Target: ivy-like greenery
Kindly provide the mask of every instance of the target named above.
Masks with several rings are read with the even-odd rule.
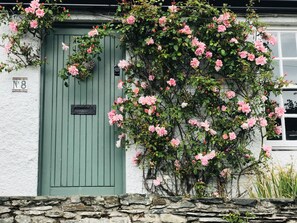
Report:
[[[30,66],[40,66],[45,61],[41,58],[40,51],[40,45],[52,27],[54,23],[63,21],[69,17],[69,13],[68,10],[56,4],[62,0],[45,1],[45,3],[39,3],[39,0],[32,0],[29,6],[25,7],[22,3],[17,3],[10,11],[4,7],[1,7],[0,12],[0,25],[8,25],[10,33],[3,33],[2,38],[3,46],[7,54],[7,62],[0,62],[0,72],[5,71],[9,72]]]

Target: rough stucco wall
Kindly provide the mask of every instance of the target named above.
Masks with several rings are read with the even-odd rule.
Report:
[[[129,148],[126,153],[126,193],[145,193],[146,191],[143,186],[142,181],[143,183],[142,177],[142,173],[141,169],[140,169],[132,163],[132,159],[135,155],[136,151],[135,148]]]
[[[39,106],[40,84],[40,68],[29,68],[18,72],[4,73],[6,72],[0,73],[0,195],[36,195],[37,193],[38,143],[39,145]],[[27,77],[28,93],[18,92],[12,92],[13,83],[12,80],[13,77]],[[2,47],[0,50],[0,61],[5,61],[6,55]],[[0,33],[7,31],[7,30],[0,26]]]

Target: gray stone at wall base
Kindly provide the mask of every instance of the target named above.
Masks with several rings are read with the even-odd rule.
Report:
[[[8,213],[12,210],[10,208],[6,207],[0,207],[0,214]]]
[[[14,218],[12,217],[8,217],[10,218],[0,219],[0,223],[13,223],[14,222]]]
[[[248,222],[253,223],[276,223],[280,222],[289,223],[297,223],[297,200],[288,199],[288,204],[285,199],[279,200],[260,200],[255,203],[255,200],[243,200],[237,199],[226,201],[219,199],[210,200],[211,198],[204,199],[172,198],[160,197],[153,195],[123,195],[121,196],[103,196],[97,197],[87,196],[78,197],[80,196],[58,198],[52,197],[26,197],[0,198],[0,201],[4,201],[0,206],[0,223],[133,223],[172,223],[197,222],[201,223],[206,222],[220,223],[227,222],[222,218],[230,213],[241,213],[243,216],[247,211],[255,216]]]
[[[160,215],[161,221],[163,223],[186,223],[187,221],[188,220],[184,217],[182,217],[170,214],[162,214]]]
[[[15,221],[18,223],[31,223],[31,218],[28,216],[23,215],[19,215],[15,217]]]

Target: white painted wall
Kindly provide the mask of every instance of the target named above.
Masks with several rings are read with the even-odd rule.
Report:
[[[39,134],[39,106],[40,84],[40,72],[39,68],[28,68],[28,69],[10,73],[0,73],[0,196],[25,195],[37,195],[38,154]],[[16,92],[12,92],[12,77],[28,77],[28,93]],[[0,61],[5,61],[6,54],[2,48],[0,48]],[[0,29],[0,34],[5,30],[2,26]]]

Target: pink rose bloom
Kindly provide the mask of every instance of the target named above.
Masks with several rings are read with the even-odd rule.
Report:
[[[270,34],[268,37],[268,41],[271,45],[275,45],[277,42],[277,38],[274,36]]]
[[[205,155],[209,160],[213,159],[216,155],[216,153],[213,149],[209,154]]]
[[[208,121],[206,120],[205,122],[201,122],[200,125],[202,127],[206,130],[204,131],[209,131],[209,129],[210,125]]]
[[[124,84],[125,83],[121,80],[119,80],[118,85],[117,84],[118,89],[122,89]]]
[[[204,155],[201,159],[201,162],[202,166],[207,166],[209,163],[209,161],[207,157],[205,156]]]
[[[247,114],[251,112],[251,110],[249,104],[247,103],[248,104],[243,104],[241,108],[241,110],[242,112]]]
[[[208,51],[207,51],[205,55],[207,59],[210,59],[212,56],[212,52]]]
[[[215,130],[211,129],[210,128],[209,133],[213,136],[217,134],[217,132]]]
[[[116,116],[116,111],[114,110],[110,110],[112,111],[108,112],[108,118],[111,119],[115,114]]]
[[[36,9],[40,7],[39,0],[33,0],[32,2],[31,0],[30,7],[33,8],[31,9],[35,11]]]
[[[69,48],[69,46],[62,42],[62,49],[63,51],[67,51]]]
[[[285,114],[286,111],[284,107],[276,107],[274,113],[275,111],[276,116],[280,118],[281,117]]]
[[[167,20],[168,19],[164,16],[163,15],[160,19],[159,17],[159,22],[160,26],[164,26],[166,24]]]
[[[182,33],[187,35],[191,35],[192,33],[192,31],[188,25],[185,25],[184,28],[179,30],[179,33]]]
[[[259,51],[264,53],[268,51],[267,50],[263,44],[264,43],[260,40],[256,40],[254,44],[255,48]]]
[[[201,153],[195,156],[196,161],[197,160],[199,160],[203,157]]]
[[[138,151],[137,151],[134,157],[132,157],[132,162],[134,165],[138,165],[139,163],[139,157],[141,157],[142,153]]]
[[[219,18],[215,18],[215,20],[219,23],[224,22],[222,21],[226,21],[230,19],[230,13],[226,12],[226,13],[220,15]]]
[[[192,46],[196,46],[196,48],[199,44],[198,38],[194,37],[192,40]]]
[[[197,56],[201,56],[205,51],[206,47],[205,43],[201,42],[198,42],[198,47],[195,51],[195,53]]]
[[[228,42],[233,43],[238,43],[238,40],[235,38],[230,38],[232,39]]]
[[[241,126],[242,130],[243,128],[244,130],[249,128],[249,127],[248,123],[243,123]]]
[[[249,104],[250,103],[246,103],[242,101],[239,101],[237,104],[239,105],[238,110],[239,111],[240,111],[247,114],[251,112],[251,110]]]
[[[180,143],[180,140],[179,139],[175,139],[173,138],[170,142],[171,146],[176,147],[178,147]]]
[[[264,103],[268,98],[264,95],[261,97],[261,101]]]
[[[147,84],[146,82],[141,82],[141,87],[144,89],[146,89],[148,85]]]
[[[265,152],[266,157],[270,157],[271,155],[271,153],[267,151],[266,154]]]
[[[218,71],[220,70],[223,65],[223,62],[221,60],[217,59],[215,63],[215,70]]]
[[[156,78],[155,77],[154,75],[149,75],[149,80],[152,81]]]
[[[137,95],[139,92],[139,88],[137,87],[133,89],[133,93]]]
[[[115,102],[117,104],[122,104],[124,101],[125,100],[121,97],[118,97]]]
[[[254,126],[256,123],[256,119],[253,117],[247,120],[248,127],[250,127],[250,128]]]
[[[239,58],[246,58],[248,54],[248,52],[246,51],[242,51],[237,54],[241,57]]]
[[[264,65],[268,62],[267,61],[266,57],[262,56],[258,57],[255,59],[256,63],[256,65]]]
[[[234,98],[235,96],[235,92],[233,91],[229,91],[225,92],[227,98],[230,99]]]
[[[129,66],[130,65],[128,61],[124,60],[120,60],[118,64],[118,66],[122,69],[127,69]]]
[[[89,54],[92,53],[92,47],[89,47],[87,50],[88,55]]]
[[[138,102],[143,105],[150,105],[148,106],[154,105],[157,99],[157,98],[153,96],[149,96],[143,97],[143,96],[139,98]]]
[[[253,54],[248,53],[247,59],[250,61],[254,61],[255,59],[255,55]]]
[[[236,139],[236,134],[234,132],[230,132],[232,133],[229,133],[229,138],[231,141]]]
[[[88,32],[88,36],[91,37],[93,37],[99,34],[97,29],[92,29],[92,30]]]
[[[261,128],[262,127],[266,127],[268,124],[266,119],[264,118],[260,118],[259,120]]]
[[[154,43],[154,42],[153,38],[150,38],[146,40],[146,44],[149,45],[155,44]]]
[[[272,146],[267,145],[263,145],[263,151],[267,152],[271,152],[272,148]]]
[[[215,151],[213,149],[208,155],[207,153],[204,157],[201,153],[195,156],[196,161],[197,160],[200,160],[202,165],[205,166],[207,166],[209,164],[209,160],[213,159],[216,155]]]
[[[38,18],[42,18],[45,14],[44,10],[39,8],[35,11],[35,13]]]
[[[226,111],[227,107],[223,105],[222,105],[221,109],[222,111]]]
[[[167,81],[167,84],[170,86],[176,86],[176,82],[173,78],[169,78],[171,79]]]
[[[4,47],[5,51],[7,54],[10,53],[11,48],[12,46],[11,42],[9,42],[5,44]]]
[[[244,157],[248,159],[251,157],[249,154],[245,154]]]
[[[29,13],[33,14],[35,11],[36,10],[30,7],[28,7],[26,8],[25,9],[26,14],[30,14]]]
[[[177,6],[173,5],[169,6],[168,8],[171,13],[174,13],[178,11],[178,10]]]
[[[72,65],[68,67],[68,72],[73,76],[75,76],[79,74],[79,72],[76,66]]]
[[[126,20],[127,24],[132,25],[134,24],[136,19],[135,18],[133,15],[130,15]]]
[[[226,26],[222,25],[218,25],[218,32],[225,32],[226,30]]]
[[[199,120],[194,119],[190,119],[188,122],[189,124],[193,126],[197,126],[201,124],[197,121]]]
[[[149,128],[148,128],[151,133],[155,132],[155,127],[152,125],[150,125]]]
[[[157,133],[160,137],[168,135],[167,134],[167,129],[166,131],[165,127],[156,127],[155,129]]]
[[[161,179],[157,177],[154,181],[153,179],[153,182],[154,186],[159,186],[161,183]]]
[[[9,27],[12,32],[17,32],[18,31],[18,27],[17,29],[18,25],[16,22],[9,22]]]
[[[282,133],[282,127],[280,126],[276,126],[274,127],[274,131],[277,135],[281,135]]]
[[[222,136],[224,140],[228,139],[228,135],[227,134],[223,134],[223,136]]]
[[[191,67],[196,68],[198,68],[200,63],[198,59],[197,58],[193,58],[190,63]]]

